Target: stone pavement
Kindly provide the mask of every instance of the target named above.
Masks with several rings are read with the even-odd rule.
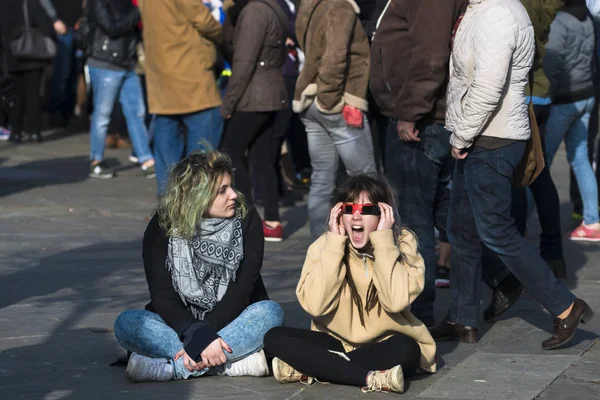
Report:
[[[381,395],[362,395],[359,389],[334,385],[279,384],[272,378],[229,378],[209,377],[180,382],[133,384],[126,379],[124,368],[108,366],[124,353],[117,344],[112,333],[112,323],[121,310],[141,308],[149,300],[141,262],[141,237],[156,200],[154,181],[144,180],[138,168],[127,163],[127,150],[108,150],[108,162],[119,167],[119,176],[112,180],[87,179],[88,134],[68,136],[56,132],[45,144],[26,144],[16,147],[0,142],[0,399],[159,399],[167,397],[177,399],[343,399],[377,397]],[[494,324],[481,324],[485,334],[477,345],[443,343],[439,345],[440,371],[434,375],[421,375],[411,381],[404,399],[600,399],[600,315],[578,332],[570,347],[552,352],[541,351],[540,343],[551,329],[552,318],[526,294],[509,313]],[[281,244],[266,243],[263,273],[270,296],[286,309],[286,325],[309,327],[308,317],[296,303],[294,291],[309,239],[306,204],[295,207],[281,210],[289,238]],[[571,288],[600,312],[600,246],[566,243]],[[568,199],[568,176],[564,153],[559,153],[553,170],[564,202]],[[449,297],[448,290],[438,290],[439,317],[443,317]],[[565,202],[563,209],[564,230],[571,229],[570,208]],[[529,236],[533,241],[540,231],[537,223],[531,223]]]

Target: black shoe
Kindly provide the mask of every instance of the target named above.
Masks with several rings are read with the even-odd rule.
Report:
[[[553,336],[542,343],[542,348],[545,350],[550,350],[558,348],[568,343],[573,337],[580,323],[584,324],[590,321],[595,314],[585,301],[578,298],[576,298],[571,312],[565,319],[555,318],[554,323]]]
[[[450,286],[450,268],[449,268],[445,266],[437,265],[436,268],[436,272],[435,287],[438,288],[449,288]]]
[[[43,139],[41,134],[39,133],[31,133],[33,134],[29,134],[29,140],[31,141],[35,141],[39,143],[43,142]]]
[[[90,162],[89,172],[89,176],[95,178],[107,179],[114,178],[115,174],[112,169],[109,168],[106,163],[102,161],[99,164],[93,165]]]
[[[490,304],[484,312],[484,320],[487,321],[493,320],[510,309],[522,294],[524,290],[523,285],[511,274],[501,282],[493,291],[492,300]]]
[[[449,341],[457,339],[464,343],[477,343],[478,339],[477,328],[456,324],[452,324],[445,320],[434,328],[430,329],[430,333],[434,340],[439,341]]]

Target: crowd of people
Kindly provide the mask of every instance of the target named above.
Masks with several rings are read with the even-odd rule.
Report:
[[[569,235],[572,241],[600,242],[597,137],[600,95],[600,1],[594,0],[233,0],[0,0],[0,34],[2,42],[4,128],[12,142],[21,143],[23,132],[40,142],[40,88],[43,68],[52,62],[51,108],[53,117],[63,122],[74,112],[75,88],[82,68],[91,88],[90,177],[114,178],[114,170],[104,162],[105,142],[114,107],[119,100],[133,148],[132,158],[139,164],[144,177],[157,179],[159,206],[144,235],[143,259],[152,302],[142,311],[125,311],[114,323],[118,342],[131,353],[127,371],[132,381],[162,381],[206,375],[265,376],[269,371],[266,356],[272,356],[273,375],[280,383],[324,381],[362,387],[364,391],[404,391],[404,379],[418,372],[436,372],[436,340],[477,343],[482,279],[494,292],[483,318],[489,322],[508,310],[526,289],[554,316],[553,335],[541,344],[546,351],[567,345],[580,325],[594,316],[590,307],[567,288],[558,192],[549,168],[563,140],[571,170],[572,215],[582,223]],[[288,186],[280,167],[284,153],[293,160],[296,173],[310,167],[308,214],[312,240],[296,291],[300,305],[312,318],[312,332],[284,327],[282,307],[269,299],[260,274],[265,242],[285,239],[279,208]],[[434,318],[435,287],[449,284],[453,298],[446,318],[437,324]],[[524,238],[534,204],[542,227],[539,249],[532,248]],[[38,40],[39,57],[28,55],[22,44],[26,37]],[[515,177],[532,162],[537,172],[524,185]],[[537,144],[544,156],[531,162]],[[264,214],[260,216],[253,204],[264,203]]]

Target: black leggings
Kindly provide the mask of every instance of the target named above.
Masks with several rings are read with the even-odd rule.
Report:
[[[42,70],[32,70],[34,71],[16,72],[12,72],[11,77],[14,83],[17,99],[15,107],[9,113],[9,119],[12,126],[11,133],[16,136],[21,135],[24,130],[31,134],[39,134],[41,129],[41,107],[40,88],[41,84]]]
[[[397,334],[384,341],[364,346],[356,350],[346,353],[341,342],[326,333],[287,327],[278,327],[270,330],[265,336],[264,341],[265,347],[270,354],[281,359],[298,371],[307,376],[316,378],[322,381],[361,387],[366,385],[366,377],[370,371],[390,369],[401,364],[405,378],[412,376],[418,370],[421,354],[420,347],[414,339],[402,334]],[[349,362],[338,355],[328,350],[345,353],[350,360]]]
[[[277,112],[235,112],[227,123],[223,140],[222,150],[230,155],[235,173],[234,187],[242,193],[249,204],[253,203],[250,178],[244,158],[246,150],[248,150],[248,159],[253,168],[253,173],[256,174],[257,189],[264,198],[264,208],[265,212],[264,219],[268,221],[280,221],[278,207],[279,199],[277,179],[274,166],[277,155],[280,149],[280,140],[274,133],[273,125]]]

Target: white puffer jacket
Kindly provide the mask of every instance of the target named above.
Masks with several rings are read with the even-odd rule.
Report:
[[[518,0],[470,0],[470,4],[456,34],[450,65],[450,78],[447,97],[446,128],[453,133],[450,140],[452,146],[460,149],[470,147],[479,135],[516,140],[527,140],[530,136],[530,127],[524,89],[528,81],[528,74],[533,62],[535,44],[533,27],[525,9]]]

